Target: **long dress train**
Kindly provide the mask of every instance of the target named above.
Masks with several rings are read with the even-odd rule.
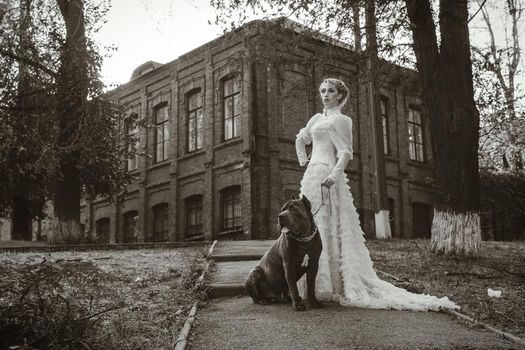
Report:
[[[344,168],[352,153],[352,123],[350,118],[339,113],[331,116],[316,114],[299,133],[296,140],[297,155],[302,166],[307,160],[305,145],[312,143],[312,153],[301,183],[301,193],[307,196],[312,204],[312,211],[315,215],[315,220],[321,234],[323,246],[316,283],[316,296],[322,301],[336,301],[342,305],[372,308],[386,308],[410,310],[438,310],[444,308],[460,308],[446,297],[439,298],[430,295],[411,293],[378,278],[374,269],[365,241]],[[329,189],[320,185],[329,175],[336,183]],[[306,284],[303,277],[299,283],[301,294],[306,296]]]

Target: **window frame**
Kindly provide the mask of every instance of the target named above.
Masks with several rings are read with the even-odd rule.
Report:
[[[408,127],[409,155],[409,159],[413,161],[422,163],[426,162],[425,147],[425,141],[424,125],[423,116],[420,109],[413,107],[409,107],[408,112],[407,123]],[[419,142],[417,139],[417,130],[419,130],[421,139]],[[415,115],[419,116],[419,124],[414,117]]]
[[[169,122],[170,120],[168,103],[164,102],[165,103],[161,103],[154,107],[153,112],[154,134],[153,143],[154,149],[153,151],[154,155],[153,159],[155,163],[159,163],[165,161],[169,159]],[[165,118],[159,121],[160,111],[165,110]],[[159,130],[161,130],[162,137],[162,141],[159,142]],[[159,145],[161,145],[162,153],[161,151],[159,155]]]
[[[390,125],[389,101],[388,97],[382,95],[380,98],[380,103],[379,107],[381,119],[381,123],[383,143],[383,155],[391,155],[390,139],[390,135],[389,131]],[[384,105],[384,111],[382,110]]]
[[[241,99],[242,85],[237,76],[230,76],[222,80],[222,127],[223,131],[222,136],[222,140],[225,141],[231,140],[241,136],[241,128],[242,130],[241,121],[242,112]],[[227,116],[227,104],[231,99],[231,116]],[[230,81],[232,85],[232,91],[228,94],[226,87]],[[227,136],[227,131],[230,127],[231,136]],[[236,115],[236,100],[237,102],[239,111]],[[227,126],[227,121],[231,120],[231,126]],[[233,89],[238,86],[238,91]]]
[[[160,203],[152,207],[153,226],[152,231],[152,238],[153,242],[165,242],[169,240],[169,203]]]
[[[134,147],[136,152],[138,150],[140,145],[139,134],[139,130],[138,123],[135,124],[133,128],[131,128],[132,122],[133,122],[133,118],[137,118],[138,122],[138,115],[135,113],[133,113],[124,120],[125,130],[128,137],[127,151],[130,152],[131,147]],[[127,157],[126,162],[126,170],[129,172],[134,171],[138,169],[138,156],[136,153],[135,156],[131,158]],[[134,143],[129,143],[129,137],[135,137]]]
[[[138,227],[139,215],[137,210],[130,210],[123,214],[123,243],[133,243],[137,242],[138,238]],[[132,224],[129,227],[128,224]]]
[[[187,127],[186,134],[186,149],[187,153],[195,152],[201,150],[203,147],[204,114],[203,98],[201,88],[194,90],[187,93],[185,98],[186,106],[186,123]],[[190,103],[190,99],[196,95],[197,101],[197,107],[191,109]],[[195,132],[194,143],[191,143],[191,135],[192,131],[190,127],[192,121],[195,121],[195,125],[193,131]],[[200,113],[200,118],[201,124],[199,129],[199,111]]]
[[[185,238],[190,238],[188,239],[197,238],[204,235],[204,227],[202,218],[203,212],[203,195],[193,195],[186,198],[184,202],[185,208]],[[194,222],[191,221],[195,218]]]
[[[111,229],[111,221],[110,217],[101,217],[95,221],[95,231],[96,239],[100,241],[102,237],[105,242],[109,242],[109,240]],[[102,227],[108,231],[106,232],[102,232],[101,227]]]
[[[234,231],[242,229],[242,225],[241,186],[235,185],[237,186],[231,186],[226,188],[221,191],[221,231]],[[238,210],[238,214],[236,217],[235,214],[236,210]],[[231,213],[231,217],[227,215]]]

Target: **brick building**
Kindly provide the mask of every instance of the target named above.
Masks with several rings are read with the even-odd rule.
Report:
[[[284,201],[298,191],[304,169],[298,165],[294,148],[295,135],[311,116],[322,109],[317,90],[324,76],[338,77],[349,85],[352,95],[343,112],[353,118],[354,157],[346,169],[365,233],[370,237],[374,237],[374,189],[378,188],[377,165],[371,160],[377,158],[384,162],[386,186],[393,237],[429,237],[432,209],[431,158],[428,124],[419,108],[421,101],[414,93],[414,85],[406,82],[406,71],[394,66],[380,81],[381,129],[372,134],[374,118],[368,115],[368,88],[363,84],[358,56],[343,45],[306,35],[295,23],[287,21],[253,21],[235,31],[206,44],[166,64],[148,62],[135,69],[131,81],[110,92],[113,99],[126,106],[129,116],[136,114],[143,126],[125,130],[138,136],[138,146],[144,154],[128,160],[126,165],[137,179],[123,193],[110,200],[102,198],[82,204],[82,221],[87,232],[94,234],[102,241],[123,242],[274,238],[278,235],[277,215]],[[378,150],[371,135],[383,138],[383,150]]]

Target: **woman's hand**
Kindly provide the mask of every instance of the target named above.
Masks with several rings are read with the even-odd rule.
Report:
[[[331,177],[327,177],[321,184],[321,186],[326,186],[324,187],[330,188],[333,184],[334,186],[335,182]]]

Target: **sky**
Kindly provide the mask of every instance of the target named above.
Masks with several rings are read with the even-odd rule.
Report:
[[[143,63],[151,60],[161,63],[167,63],[188,52],[214,39],[223,34],[222,28],[218,25],[210,25],[208,21],[214,22],[215,12],[210,4],[210,0],[110,0],[111,7],[106,17],[107,22],[96,35],[95,39],[102,47],[111,45],[116,47],[116,51],[111,52],[111,57],[105,59],[102,69],[102,79],[109,89],[128,81],[134,69]],[[470,26],[471,42],[480,44],[487,41],[488,37],[484,33],[481,12],[476,17]],[[521,48],[525,50],[525,20],[521,20],[520,33]],[[523,55],[520,66],[522,71],[525,71],[525,55]],[[502,0],[489,0],[486,5],[489,10],[491,5]],[[471,14],[477,10],[477,4],[473,3]],[[506,18],[494,15],[494,21]],[[496,28],[496,33],[502,34],[501,28]]]
[[[116,47],[116,51],[111,53],[111,57],[105,59],[102,69],[102,79],[110,88],[125,83],[129,80],[133,70],[141,64],[150,60],[162,63],[170,62],[183,54],[204,44],[220,36],[223,32],[220,26],[208,24],[208,20],[213,21],[215,12],[209,4],[209,0],[111,0],[111,7],[106,17],[107,22],[96,35],[95,39],[102,47],[111,45]]]

